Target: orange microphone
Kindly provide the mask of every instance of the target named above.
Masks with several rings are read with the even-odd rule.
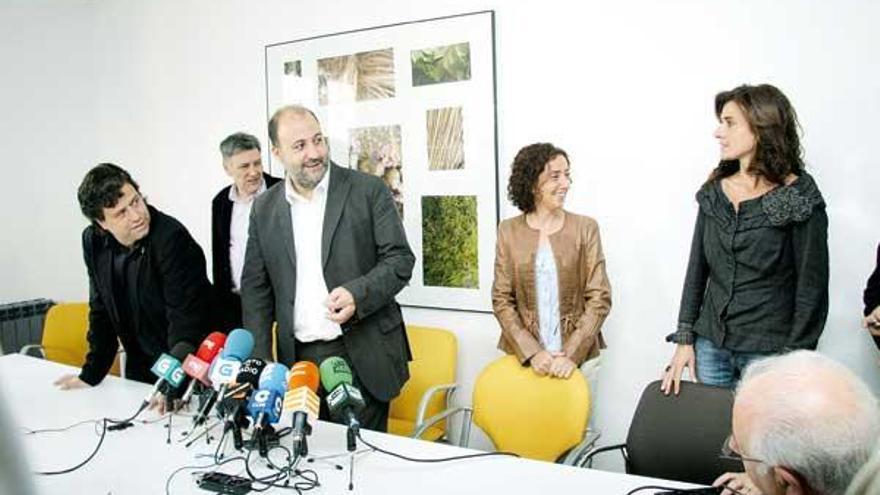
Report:
[[[292,366],[289,375],[288,390],[285,394],[283,406],[285,412],[293,412],[293,417],[292,421],[293,455],[304,457],[309,453],[306,438],[311,432],[311,424],[317,420],[319,414],[320,402],[316,392],[320,381],[320,374],[316,364],[309,361],[299,361]]]

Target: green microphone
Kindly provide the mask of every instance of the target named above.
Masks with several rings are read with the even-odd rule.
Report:
[[[331,416],[338,421],[348,426],[348,451],[356,450],[355,439],[359,432],[360,424],[356,416],[363,410],[365,403],[359,390],[353,386],[353,375],[347,362],[340,357],[333,356],[325,359],[319,367],[322,386],[327,392],[326,399]]]

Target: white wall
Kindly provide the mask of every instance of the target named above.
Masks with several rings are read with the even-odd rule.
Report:
[[[880,108],[880,75],[875,54],[880,35],[873,27],[880,18],[880,4],[864,1],[709,2],[692,0],[603,2],[451,0],[438,2],[338,1],[328,4],[282,1],[7,1],[0,6],[2,73],[3,233],[0,302],[37,297],[84,299],[87,291],[78,235],[85,223],[76,209],[75,188],[87,168],[100,161],[114,161],[131,170],[153,203],[183,221],[205,249],[210,246],[209,200],[226,181],[216,148],[222,137],[237,129],[265,136],[264,44],[370,26],[485,9],[497,11],[498,104],[501,177],[519,146],[548,139],[571,153],[575,181],[568,207],[600,221],[615,305],[605,327],[609,347],[600,377],[595,422],[609,440],[623,439],[641,387],[659,375],[672,350],[661,338],[674,328],[694,214],[693,194],[717,159],[712,103],[715,92],[746,82],[772,82],[787,92],[801,116],[808,169],[818,180],[830,208],[831,310],[821,349],[852,366],[879,391],[880,383],[873,346],[858,326],[863,284],[872,267],[878,235],[876,190],[880,175],[872,156]],[[460,375],[466,400],[477,371],[494,357],[499,328],[491,315],[409,309],[404,312],[409,322],[444,326],[456,332],[460,343]],[[503,218],[516,212],[505,204]]]

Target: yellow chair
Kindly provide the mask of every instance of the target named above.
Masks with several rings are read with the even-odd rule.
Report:
[[[84,363],[89,347],[87,339],[89,307],[88,303],[59,303],[50,307],[45,317],[41,344],[24,346],[20,352],[28,355],[32,349],[38,350],[44,359],[80,368]],[[121,377],[120,353],[118,353],[109,373]]]
[[[476,381],[473,394],[473,420],[490,438],[497,450],[515,453],[523,457],[554,462],[568,451],[578,449],[582,443],[588,422],[590,394],[588,385],[582,374],[577,369],[567,380],[538,375],[529,367],[521,366],[515,356],[509,355],[493,361],[481,372]]]
[[[432,441],[447,440],[446,418],[460,412],[467,412],[466,408],[449,408],[451,396],[456,387],[455,378],[457,355],[457,340],[453,333],[443,329],[408,325],[406,330],[413,358],[409,365],[410,377],[398,397],[391,402],[389,411],[388,428],[389,433]],[[458,444],[464,443],[464,435]]]

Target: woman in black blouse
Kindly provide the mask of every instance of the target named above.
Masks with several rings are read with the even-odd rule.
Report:
[[[827,219],[824,200],[813,178],[804,169],[796,115],[786,96],[773,86],[765,84],[756,86],[745,85],[715,95],[715,109],[719,124],[714,136],[719,140],[721,161],[696,195],[699,208],[680,307],[678,330],[666,338],[677,345],[673,357],[663,376],[663,391],[678,393],[680,379],[685,368],[702,383],[733,388],[743,368],[753,359],[793,349],[814,349],[822,332],[828,309],[828,274]]]

